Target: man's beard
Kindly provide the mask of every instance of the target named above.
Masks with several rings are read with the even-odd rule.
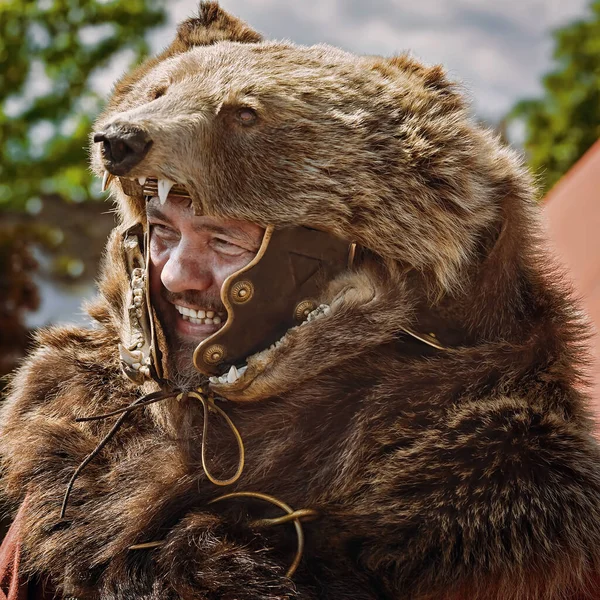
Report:
[[[186,391],[190,391],[199,388],[202,384],[206,382],[207,377],[198,371],[193,364],[193,353],[198,344],[187,341],[180,341],[172,334],[166,334],[166,338],[168,346],[167,366],[169,374],[169,378],[178,389]]]
[[[165,336],[167,347],[167,367],[170,380],[177,389],[188,391],[198,388],[207,381],[207,376],[199,372],[193,364],[193,355],[196,348],[204,339],[193,340],[183,339],[177,334],[172,319],[180,318],[173,312],[169,312],[169,317],[160,314],[160,311],[156,311]],[[170,304],[187,304],[201,307],[218,312],[226,312],[221,300],[200,292],[192,290],[181,293],[172,293],[163,288],[162,295]]]

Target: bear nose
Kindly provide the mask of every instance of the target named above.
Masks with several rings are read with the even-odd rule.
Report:
[[[152,144],[150,136],[144,131],[137,127],[112,124],[103,131],[95,133],[93,139],[94,143],[102,143],[103,158],[105,166],[110,173],[119,176],[126,174],[144,158]]]

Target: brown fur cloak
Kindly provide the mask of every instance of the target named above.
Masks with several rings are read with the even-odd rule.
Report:
[[[77,479],[64,520],[59,515],[68,478],[112,426],[115,418],[80,424],[74,419],[122,408],[154,388],[152,383],[141,389],[120,374],[118,351],[128,278],[121,254],[121,232],[144,212],[117,189],[122,224],[109,240],[98,299],[89,309],[94,328],[58,327],[39,332],[37,347],[13,379],[1,416],[2,487],[9,507],[15,509],[25,501],[20,538],[23,576],[49,581],[64,595],[80,598],[135,599],[526,600],[599,598],[594,578],[600,571],[600,455],[578,373],[585,331],[561,281],[534,240],[535,216],[530,181],[514,155],[467,118],[460,97],[439,68],[425,68],[408,58],[354,57],[326,47],[307,48],[269,43],[210,2],[200,6],[200,16],[183,24],[172,47],[121,81],[103,119],[137,105],[141,88],[151,87],[155,69],[204,66],[212,100],[225,83],[210,70],[224,68],[231,79],[247,69],[262,111],[272,102],[278,108],[254,132],[232,168],[225,159],[234,151],[220,146],[197,156],[203,179],[195,188],[178,159],[161,175],[186,184],[203,211],[266,223],[315,225],[358,241],[366,250],[361,264],[325,289],[322,300],[333,307],[328,316],[290,332],[280,347],[251,362],[242,383],[219,387],[220,404],[239,429],[247,449],[245,473],[230,489],[268,493],[297,509],[316,509],[319,518],[303,524],[307,545],[294,579],[284,576],[297,542],[292,524],[259,528],[257,518],[280,516],[271,506],[247,500],[208,504],[224,492],[210,483],[201,467],[203,409],[196,400],[170,401],[136,411]],[[227,474],[235,470],[238,450],[229,430],[214,420],[207,443],[212,472]],[[403,328],[434,333],[446,349],[439,351],[402,334]],[[230,134],[196,139],[222,145],[239,143],[240,132],[229,129]],[[153,95],[147,106],[167,107],[179,88]],[[229,79],[225,104],[240,102]],[[131,551],[131,545],[160,540],[161,546]],[[213,127],[235,127],[225,117]]]

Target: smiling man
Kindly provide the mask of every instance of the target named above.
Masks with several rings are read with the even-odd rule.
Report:
[[[120,221],[109,239],[97,299],[89,309],[94,328],[53,327],[38,333],[37,348],[14,377],[0,416],[1,487],[15,522],[0,552],[0,589],[12,600],[28,597],[134,600],[598,600],[600,561],[600,455],[579,374],[586,327],[536,240],[535,193],[518,157],[470,117],[457,90],[439,67],[425,67],[409,57],[355,56],[331,47],[263,41],[259,34],[211,2],[200,4],[199,16],[182,23],[171,46],[119,81],[92,137],[92,164],[115,198]]]
[[[195,368],[191,358],[197,345],[224,326],[227,318],[227,312],[220,295],[225,279],[247,265],[256,254],[260,247],[264,232],[262,228],[254,224],[242,221],[195,215],[190,201],[179,199],[161,203],[158,197],[151,197],[147,203],[147,215],[150,234],[150,296],[170,349],[168,356],[173,381],[178,387],[188,389],[198,387],[202,381],[200,374]]]

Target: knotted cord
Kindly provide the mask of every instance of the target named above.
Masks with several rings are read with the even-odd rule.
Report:
[[[206,396],[200,387],[197,391],[186,392],[174,391],[156,391],[141,397],[128,406],[104,414],[75,418],[76,422],[91,422],[119,415],[117,420],[109,431],[93,450],[81,463],[70,478],[63,500],[60,517],[64,519],[70,495],[76,480],[83,470],[101,451],[114,436],[132,411],[166,399],[186,400],[191,397],[201,401],[203,408],[203,430],[201,446],[202,467],[207,478],[216,486],[226,486],[235,483],[240,477],[243,471],[245,462],[245,448],[239,431],[226,413],[216,405],[212,393]],[[234,475],[228,479],[218,479],[211,474],[207,464],[206,455],[210,412],[215,412],[224,419],[232,432],[238,445],[239,456],[237,469]],[[213,504],[224,500],[240,498],[251,498],[266,501],[283,510],[286,514],[281,517],[270,519],[266,518],[253,521],[250,526],[261,528],[293,522],[297,535],[297,550],[293,561],[285,575],[290,578],[296,571],[301,559],[304,547],[304,536],[300,520],[315,519],[318,513],[311,509],[294,510],[289,506],[275,497],[263,493],[253,492],[234,492],[214,498],[207,504]],[[163,545],[165,541],[151,541],[130,546],[128,550],[137,550],[152,549]]]
[[[179,401],[192,397],[200,400],[203,406],[204,414],[203,432],[201,446],[202,466],[207,478],[216,485],[223,486],[235,483],[241,475],[244,467],[245,451],[240,433],[226,413],[215,404],[213,395],[206,397],[200,391],[182,392],[176,391],[156,391],[141,397],[126,407],[102,414],[88,417],[80,417],[75,419],[76,422],[87,422],[105,419],[113,416],[120,415],[110,430],[94,449],[81,463],[76,469],[70,479],[64,496],[59,519],[64,519],[70,495],[76,480],[83,470],[101,451],[114,436],[120,428],[129,414],[135,410],[166,399],[175,398]],[[208,437],[208,426],[210,409],[223,417],[236,438],[239,452],[238,468],[233,476],[226,480],[221,480],[214,477],[208,469],[206,458],[206,441]]]
[[[103,419],[116,414],[122,414],[107,434],[97,445],[94,449],[81,463],[76,469],[69,481],[63,500],[60,516],[60,520],[64,519],[69,498],[75,482],[78,477],[85,467],[95,458],[118,431],[128,415],[132,410],[172,397],[174,393],[159,391],[145,395],[136,400],[127,407],[102,415],[87,417],[76,418],[75,422],[83,422]]]
[[[206,397],[202,394],[195,392],[189,392],[189,396],[198,399],[202,403],[204,412],[203,428],[203,432],[201,448],[201,457],[203,469],[208,479],[214,484],[220,486],[226,486],[235,483],[240,477],[244,468],[245,458],[245,451],[243,441],[239,432],[227,414],[219,407],[215,404],[213,395]],[[226,480],[217,479],[212,476],[208,468],[205,455],[206,443],[208,433],[209,413],[211,409],[215,411],[224,418],[234,435],[238,444],[239,456],[237,472],[230,478]]]

